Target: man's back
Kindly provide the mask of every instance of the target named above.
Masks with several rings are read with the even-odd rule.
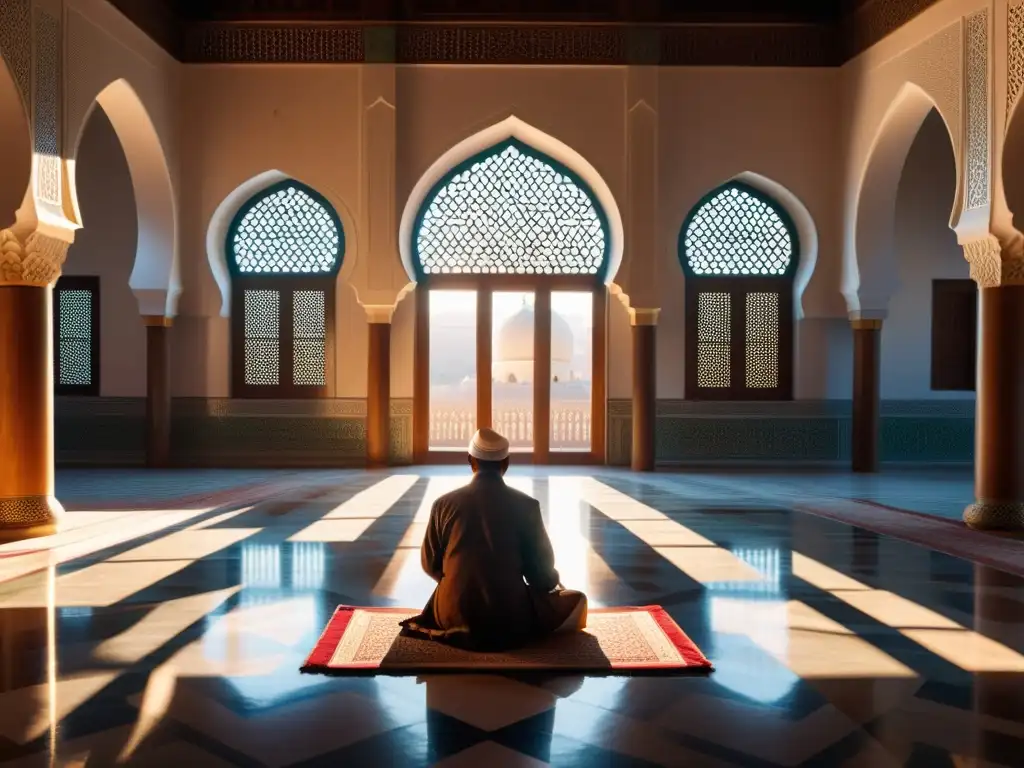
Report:
[[[439,498],[433,506],[422,552],[423,569],[439,582],[434,604],[435,621],[444,629],[463,627],[482,634],[528,632],[533,618],[533,607],[525,578],[531,588],[547,592],[559,583],[551,547],[536,500],[505,485],[499,473],[483,472],[476,475],[468,485]]]

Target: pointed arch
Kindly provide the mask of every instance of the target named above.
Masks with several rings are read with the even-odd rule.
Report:
[[[4,58],[0,56],[0,134],[4,139],[0,144],[0,191],[0,228],[9,227],[14,221],[16,212],[21,206],[29,189],[32,165],[32,148],[30,127],[26,109],[17,84]]]
[[[934,110],[940,115],[948,133],[951,147],[955,146],[953,132],[933,97],[917,84],[907,82],[900,90],[882,120],[870,149],[858,184],[854,203],[852,241],[848,240],[845,250],[842,291],[850,311],[870,316],[884,315],[890,297],[897,289],[898,273],[895,257],[895,218],[897,194],[907,156],[928,114]],[[956,157],[957,189],[950,217],[950,227],[956,226],[962,199],[961,162]]]
[[[810,216],[789,192],[786,206],[767,191],[784,191],[781,186],[753,173],[744,173],[707,193],[688,213],[679,232],[678,255],[686,277],[686,390],[688,399],[731,400],[792,399],[794,371],[794,324],[799,312],[795,283],[805,247],[791,209],[803,218],[801,229],[816,253],[817,234]],[[805,270],[802,276],[805,285],[810,276]]]
[[[606,251],[601,277],[605,284],[613,280],[621,263],[624,239],[621,213],[608,185],[592,165],[581,155],[567,145],[514,116],[510,117],[469,137],[453,147],[435,161],[416,184],[405,205],[400,223],[399,246],[403,265],[411,280],[417,281],[421,276],[414,239],[428,200],[446,180],[451,178],[473,159],[487,154],[489,150],[508,145],[561,167],[593,200],[596,209],[604,219]]]
[[[334,314],[337,277],[346,259],[346,234],[341,214],[329,198],[302,182],[276,170],[262,173],[234,189],[216,209],[207,231],[207,253],[212,272],[223,294],[222,315],[231,317],[231,376],[233,397],[317,398],[334,395],[335,341]]]
[[[123,78],[108,84],[96,97],[89,112],[100,106],[106,114],[117,135],[128,164],[134,192],[138,219],[136,256],[128,284],[137,298],[141,315],[173,317],[177,311],[177,304],[181,289],[178,249],[177,202],[164,148],[146,108],[134,88]],[[74,168],[76,163],[72,159],[69,182],[71,202],[76,220],[88,227],[81,219]],[[87,114],[75,143],[73,157],[77,157],[81,141],[89,118]]]
[[[308,184],[298,177],[277,169],[271,169],[262,172],[242,182],[224,197],[213,213],[207,226],[205,243],[208,264],[221,296],[220,316],[226,318],[231,317],[231,303],[232,289],[230,260],[227,246],[229,231],[234,220],[249,201],[254,200],[270,188],[291,180],[323,199],[339,220],[343,240],[340,268],[334,272],[338,280],[344,280],[354,266],[357,236],[354,216],[340,198],[330,190]]]

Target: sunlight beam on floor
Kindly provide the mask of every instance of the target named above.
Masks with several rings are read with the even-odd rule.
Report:
[[[968,672],[976,673],[987,672],[1024,673],[1024,656],[1012,649],[911,600],[884,590],[871,588],[803,554],[795,552],[791,555],[793,575],[828,593],[875,620],[898,631],[903,635],[948,662]]]
[[[764,580],[764,575],[731,552],[715,544],[681,523],[617,490],[592,478],[573,478],[578,481],[582,499],[607,517],[619,523],[688,577],[703,585],[730,582],[758,582]]]
[[[353,496],[332,509],[319,520],[294,534],[287,540],[294,542],[325,542],[350,543],[359,539],[373,523],[390,510],[416,482],[420,476],[403,474],[390,476]]]

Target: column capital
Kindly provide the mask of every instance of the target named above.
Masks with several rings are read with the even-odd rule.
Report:
[[[637,308],[629,307],[631,325],[636,326],[656,326],[660,312],[660,308]]]
[[[970,275],[980,288],[998,287],[1012,285],[1024,285],[1024,238],[1018,233],[1014,240],[1004,246],[994,234],[990,233],[962,243],[965,257],[970,265]]]
[[[143,315],[142,318],[143,322],[146,327],[172,327],[173,323],[173,318],[160,315]]]
[[[364,303],[363,307],[367,315],[367,321],[371,324],[391,324],[396,307],[393,305],[365,305]]]
[[[883,325],[883,318],[851,318],[851,325],[854,330],[881,330]]]
[[[20,236],[12,229],[2,229],[0,233],[0,285],[44,287],[52,286],[60,276],[71,242],[37,230],[32,231],[26,235]]]

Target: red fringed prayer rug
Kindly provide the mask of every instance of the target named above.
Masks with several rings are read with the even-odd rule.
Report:
[[[487,653],[462,650],[435,641],[403,635],[398,622],[418,614],[416,610],[405,608],[366,608],[339,606],[301,671],[342,674],[364,673],[417,674],[423,672],[535,671],[539,670],[617,674],[629,674],[647,671],[676,672],[711,670],[712,665],[700,650],[660,606],[605,608],[590,608],[587,629],[580,633],[553,635],[543,641],[515,651]]]

